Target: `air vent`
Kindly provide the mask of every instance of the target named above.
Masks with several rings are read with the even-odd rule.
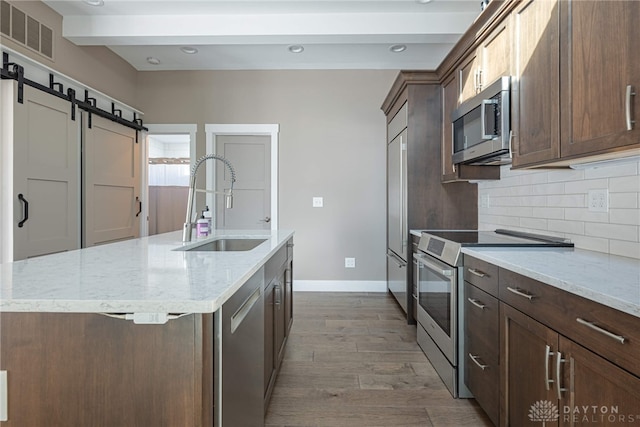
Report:
[[[40,22],[4,0],[0,0],[0,32],[15,42],[27,47],[53,60],[53,33],[52,29],[40,23]]]

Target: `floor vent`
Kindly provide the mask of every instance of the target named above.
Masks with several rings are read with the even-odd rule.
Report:
[[[12,40],[41,54],[49,59],[53,59],[53,30],[4,0],[0,0],[0,32]]]

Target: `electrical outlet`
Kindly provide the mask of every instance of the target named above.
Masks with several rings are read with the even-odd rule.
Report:
[[[345,268],[355,268],[356,264],[356,262],[355,258],[351,258],[347,257],[346,259],[345,257]]]
[[[609,208],[609,198],[608,189],[594,189],[588,191],[588,210],[594,212],[608,212]]]
[[[315,207],[323,207],[323,197],[313,197],[312,202],[312,206]]]

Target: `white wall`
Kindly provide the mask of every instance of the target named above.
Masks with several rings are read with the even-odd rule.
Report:
[[[568,237],[580,248],[640,259],[640,161],[614,164],[610,166],[577,170],[553,170],[515,171],[506,166],[502,167],[500,181],[482,182],[478,184],[479,227],[484,230],[506,228]],[[609,212],[592,212],[587,209],[587,194],[590,189],[609,189]],[[484,206],[488,195],[488,207]]]

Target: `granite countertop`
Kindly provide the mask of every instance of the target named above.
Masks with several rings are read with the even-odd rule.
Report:
[[[510,248],[464,247],[461,252],[514,272],[635,316],[640,318],[640,260],[579,249],[565,248]]]
[[[292,230],[217,230],[207,240],[224,237],[267,238],[265,242],[250,251],[230,252],[175,251],[174,249],[203,243],[205,239],[185,244],[180,231],[39,257],[0,265],[0,311],[11,312],[154,313],[208,313],[216,311],[231,296],[281,247],[294,235]]]

